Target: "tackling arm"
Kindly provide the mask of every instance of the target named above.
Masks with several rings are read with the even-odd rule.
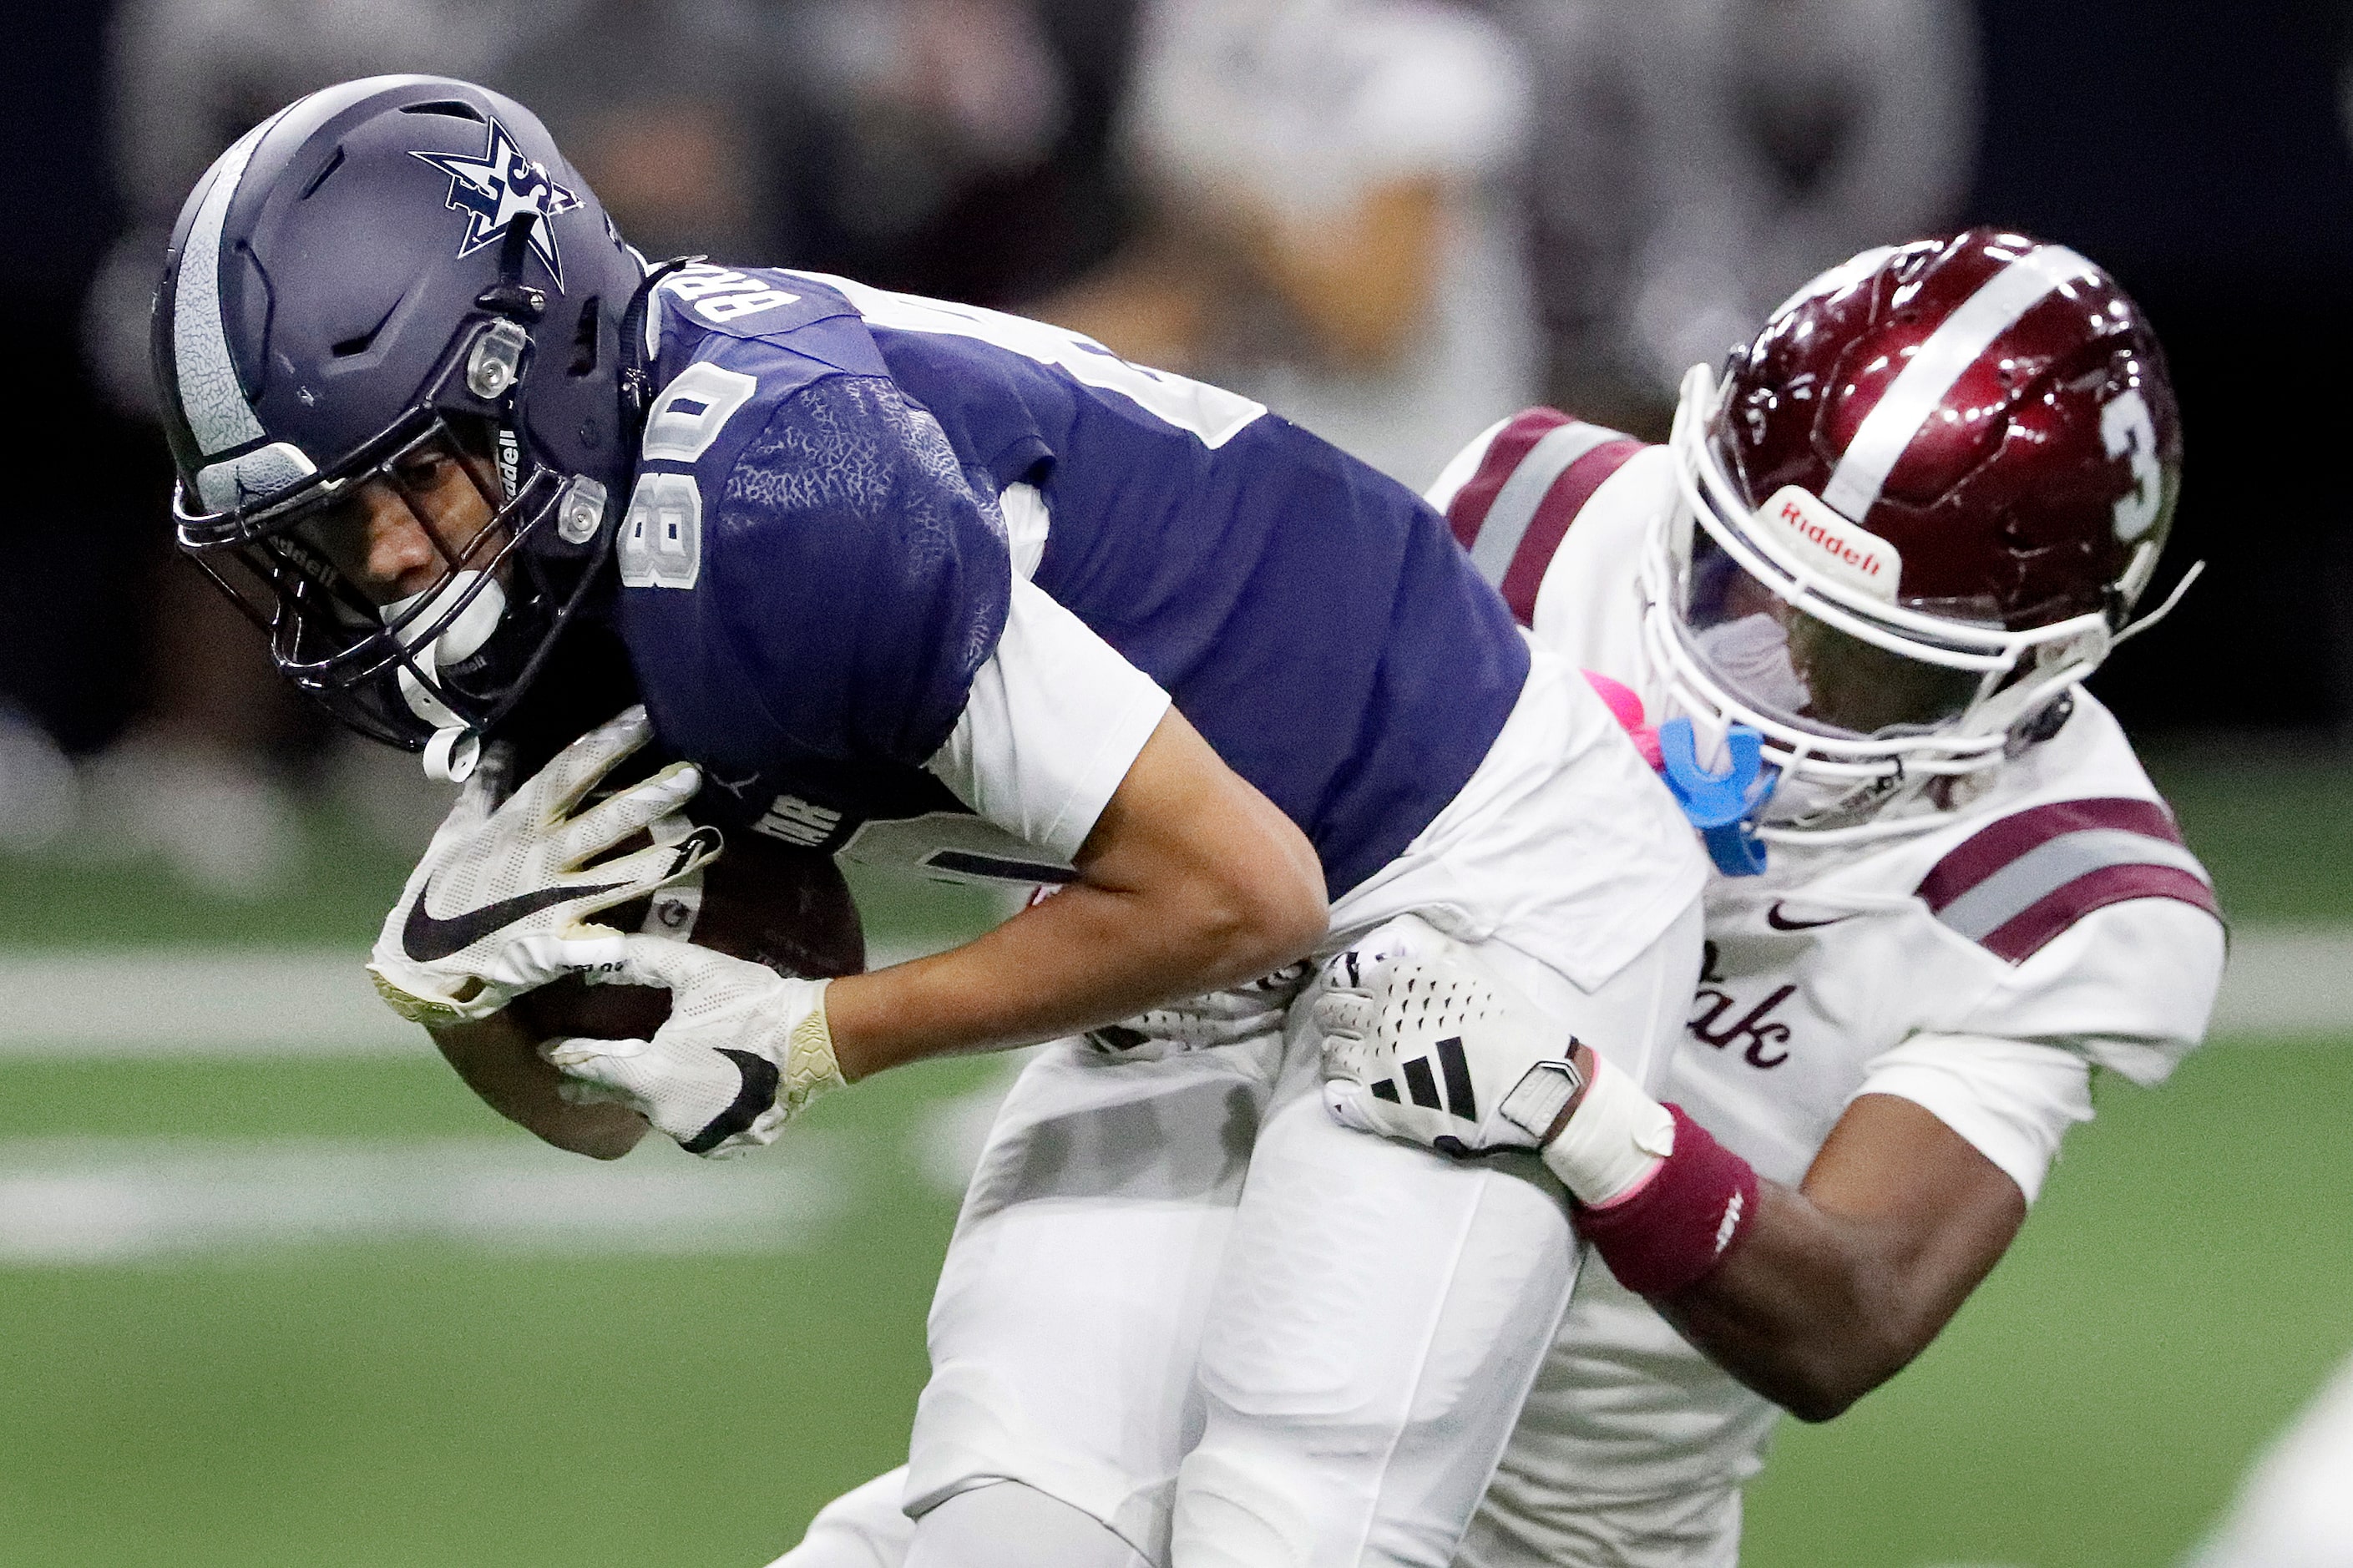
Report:
[[[1740,1380],[1806,1420],[1827,1420],[1902,1368],[1930,1342],[2002,1254],[2025,1217],[2027,1197],[2011,1176],[1924,1105],[1889,1093],[1862,1093],[1848,1107],[1797,1190],[1768,1182],[1675,1106],[1661,1104],[1595,1051],[1548,1022],[1451,938],[1431,937],[1389,950],[1355,949],[1326,965],[1311,1015],[1323,1037],[1326,1105],[1343,1124],[1419,1143],[1457,1157],[1533,1149],[1572,1194],[1577,1227],[1624,1287],[1645,1297],[1695,1345]]]
[[[1894,1095],[1865,1094],[1847,1109],[1797,1189],[1760,1180],[1758,1213],[1743,1239],[1709,1274],[1652,1303],[1683,1335],[1736,1377],[1806,1421],[1830,1420],[1903,1368],[1930,1342],[2000,1258],[2026,1218],[2026,1200],[2011,1178],[1927,1110]]]

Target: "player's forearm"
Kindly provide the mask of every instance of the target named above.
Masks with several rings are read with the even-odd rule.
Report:
[[[2007,1176],[1924,1109],[1902,1100],[1872,1094],[1850,1108],[1799,1189],[1760,1181],[1758,1215],[1738,1247],[1695,1283],[1653,1302],[1689,1340],[1744,1383],[1807,1420],[1829,1420],[1902,1369],[1932,1341],[2001,1256],[2026,1215],[2023,1196]]]
[[[1923,1280],[1893,1257],[1885,1237],[1873,1235],[1871,1226],[1825,1214],[1799,1193],[1774,1183],[1759,1183],[1760,1213],[1749,1235],[1718,1268],[1696,1283],[1654,1303],[1688,1340],[1745,1384],[1808,1421],[1828,1420],[1903,1368],[1931,1341],[1968,1291],[1922,1289]]]
[[[874,973],[836,981],[828,992],[828,1016],[841,1069],[852,1081],[881,1068],[934,1056],[1035,1043],[1118,1020],[1166,1002],[1240,983],[1302,957],[1322,932],[1259,921],[1249,910],[1213,903],[1176,912],[1164,901],[1078,883],[964,948]]]
[[[1034,1043],[1110,1023],[1166,1002],[1202,994],[1270,972],[1305,955],[1323,936],[1328,919],[1321,866],[1305,837],[1271,801],[1228,768],[1173,708],[1147,741],[1074,858],[1082,879],[976,942],[935,957],[832,983],[825,1005],[837,1059],[848,1079],[926,1057]]]

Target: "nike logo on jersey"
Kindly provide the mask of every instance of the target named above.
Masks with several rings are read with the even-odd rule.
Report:
[[[1852,913],[1840,915],[1824,920],[1795,920],[1783,915],[1783,903],[1777,900],[1767,910],[1767,923],[1774,930],[1783,931],[1797,931],[1820,928],[1838,923],[1855,917]]]
[[[511,924],[553,906],[575,900],[590,898],[628,886],[620,883],[591,888],[564,887],[545,889],[500,900],[457,916],[438,919],[427,911],[426,894],[419,897],[404,921],[402,938],[404,952],[414,961],[428,963],[448,957]]]

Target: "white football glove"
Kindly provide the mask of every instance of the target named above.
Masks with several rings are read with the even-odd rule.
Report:
[[[1578,1041],[1489,970],[1472,949],[1416,921],[1384,927],[1373,944],[1343,952],[1328,963],[1319,979],[1310,1017],[1321,1037],[1324,1106],[1342,1125],[1418,1143],[1456,1158],[1514,1151],[1535,1152],[1581,1202],[1605,1204],[1634,1187],[1673,1149],[1672,1118],[1626,1075],[1588,1050],[1591,1082],[1577,1063]]]
[[[1310,963],[1303,960],[1243,984],[1159,1008],[1086,1032],[1082,1038],[1091,1050],[1100,1055],[1129,1061],[1155,1060],[1188,1051],[1235,1044],[1282,1031],[1289,1008],[1305,988],[1312,973]]]
[[[587,1089],[574,1100],[607,1100],[628,1105],[691,1153],[722,1156],[771,1142],[789,1120],[819,1094],[845,1085],[833,1048],[824,1005],[825,980],[787,979],[763,965],[659,936],[618,938],[617,962],[593,977],[594,981],[668,988],[671,994],[671,1016],[649,1040],[558,1039],[541,1047],[542,1057]]]
[[[1546,1030],[1539,1012],[1464,955],[1463,944],[1426,927],[1390,927],[1377,935],[1377,944],[1345,951],[1326,963],[1311,1014],[1322,1041],[1325,1107],[1345,1126],[1410,1141],[1455,1155],[1539,1148],[1584,1080],[1572,1060],[1577,1042],[1563,1030]]]
[[[571,972],[611,961],[619,933],[585,923],[587,917],[688,877],[719,851],[719,834],[671,816],[701,786],[700,773],[681,762],[574,816],[573,809],[610,770],[651,738],[651,725],[642,707],[634,707],[570,745],[501,803],[512,760],[506,748],[494,745],[465,785],[385,921],[367,967],[385,1002],[405,1017],[434,1027],[489,1016],[521,994]],[[653,846],[592,866],[587,862],[643,828],[652,831]]]

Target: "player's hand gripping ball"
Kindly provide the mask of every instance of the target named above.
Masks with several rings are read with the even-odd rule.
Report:
[[[671,993],[670,1016],[649,1039],[557,1038],[542,1048],[544,1058],[584,1087],[581,1099],[614,1100],[630,1107],[690,1152],[713,1157],[771,1142],[786,1121],[820,1093],[843,1086],[823,1005],[828,981],[785,977],[754,963],[655,937],[632,937],[616,973],[633,984],[660,984]]]
[[[767,1142],[810,1098],[842,1082],[825,1026],[821,993],[828,978],[863,971],[865,948],[855,904],[831,857],[741,834],[721,857],[687,881],[611,914],[640,932],[620,942],[613,964],[589,979],[575,974],[518,1000],[513,1012],[542,1042],[542,1055],[572,1079],[566,1098],[626,1103],[693,1153],[720,1156]]]
[[[634,707],[573,742],[508,796],[513,764],[512,751],[495,745],[464,786],[387,918],[367,966],[387,1005],[412,1021],[439,1026],[486,1017],[525,992],[612,955],[603,950],[619,932],[588,919],[691,877],[720,847],[716,832],[692,828],[675,815],[701,786],[698,770],[678,762],[585,809],[577,809],[602,780],[652,737],[644,709]],[[617,847],[655,828],[644,848],[615,856]]]

